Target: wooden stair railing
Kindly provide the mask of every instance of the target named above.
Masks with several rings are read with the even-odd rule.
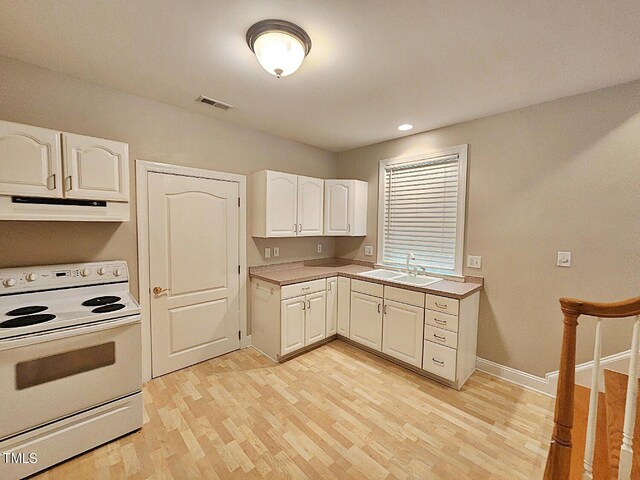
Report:
[[[568,480],[570,476],[572,445],[571,431],[573,426],[575,373],[576,361],[576,331],[578,324],[578,317],[582,315],[603,318],[626,318],[640,315],[640,297],[614,303],[597,303],[568,298],[560,298],[561,309],[564,315],[564,325],[554,419],[554,427],[543,479],[548,480]],[[635,363],[637,349],[637,320],[634,329],[634,339],[633,344],[636,350],[632,350],[632,364]],[[596,350],[599,350],[599,334],[596,341]],[[599,365],[599,351],[597,355]],[[596,393],[595,400],[598,398]]]

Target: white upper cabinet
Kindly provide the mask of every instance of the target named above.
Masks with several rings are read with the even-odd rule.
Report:
[[[74,134],[63,133],[63,140],[65,183],[65,198],[120,201],[125,202],[129,201],[129,185],[128,144]]]
[[[61,178],[61,164],[60,133],[56,131],[42,128],[8,122],[0,121],[0,194],[13,195],[47,197],[62,197]]]
[[[367,221],[367,182],[355,180],[326,180],[325,183],[324,234],[330,236],[365,236]]]
[[[298,176],[297,207],[297,217],[298,221],[297,236],[319,236],[323,235],[323,210],[324,188],[324,180],[302,176]]]

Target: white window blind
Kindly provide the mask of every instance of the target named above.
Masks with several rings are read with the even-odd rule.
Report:
[[[385,166],[383,237],[383,264],[394,267],[405,267],[408,253],[414,253],[415,259],[412,264],[422,266],[428,270],[455,274],[456,266],[456,247],[458,243],[457,231],[459,188],[459,154],[452,154],[447,156],[431,157],[407,163],[392,164]]]

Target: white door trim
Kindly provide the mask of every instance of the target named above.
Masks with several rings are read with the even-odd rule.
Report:
[[[151,380],[151,338],[149,238],[148,197],[148,173],[160,173],[193,177],[232,182],[238,183],[240,201],[239,224],[239,261],[240,265],[239,294],[239,316],[241,335],[241,348],[251,343],[247,341],[247,266],[246,243],[247,233],[246,228],[246,176],[242,175],[176,165],[165,164],[140,160],[136,160],[137,241],[138,255],[139,302],[142,312],[142,374],[144,382]]]

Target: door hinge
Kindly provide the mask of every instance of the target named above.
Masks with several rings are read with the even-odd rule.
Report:
[[[238,339],[241,340],[241,332],[239,329],[238,334]]]
[[[238,197],[238,207],[242,206],[241,205],[241,199],[242,198]]]

